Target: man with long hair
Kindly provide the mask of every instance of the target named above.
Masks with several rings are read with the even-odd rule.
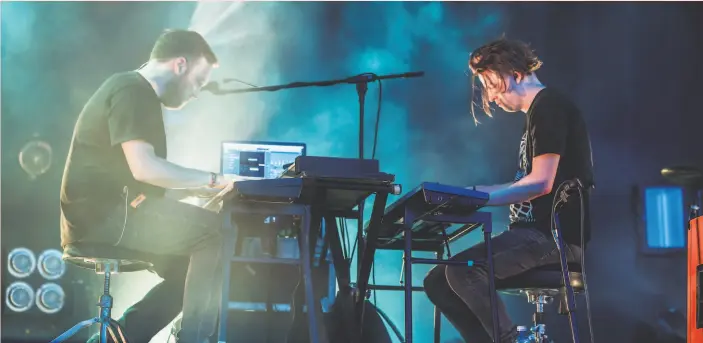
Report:
[[[492,103],[506,112],[525,113],[525,129],[519,145],[518,171],[514,180],[504,184],[489,186],[476,186],[472,188],[489,194],[488,206],[510,205],[510,228],[492,239],[495,276],[499,279],[511,277],[541,266],[560,263],[559,252],[551,233],[552,204],[557,186],[564,181],[576,178],[591,181],[593,177],[590,144],[585,123],[577,106],[562,93],[542,84],[535,73],[543,64],[526,43],[502,38],[477,48],[469,57],[469,67],[474,78],[478,78],[480,84],[474,83],[474,87],[481,87],[483,110],[490,116]],[[492,342],[492,319],[486,266],[440,266],[433,267],[424,280],[425,291],[429,298],[457,329],[465,341],[475,343]],[[590,222],[588,212],[588,192],[585,196],[585,242],[581,242],[581,216],[579,203],[568,202],[560,212],[560,222],[569,262],[579,262],[583,245],[590,239]],[[498,298],[500,336],[494,342],[512,343],[516,335],[516,331],[500,298]],[[480,243],[452,257],[455,260],[481,260],[485,255],[484,243]]]

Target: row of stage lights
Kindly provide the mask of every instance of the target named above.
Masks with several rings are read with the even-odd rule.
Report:
[[[63,308],[65,301],[65,293],[63,289],[56,281],[64,275],[66,267],[65,263],[62,259],[62,253],[54,249],[45,250],[37,258],[32,250],[20,247],[14,249],[8,254],[7,263],[7,269],[10,275],[20,280],[12,282],[5,291],[5,303],[7,308],[15,312],[26,312],[36,305],[39,310],[48,314],[58,313]],[[46,282],[36,290],[27,282],[22,280],[29,278],[36,270]]]

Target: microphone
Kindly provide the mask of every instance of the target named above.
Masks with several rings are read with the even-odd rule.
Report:
[[[213,94],[219,94],[220,92],[220,90],[219,83],[218,83],[214,81],[208,83],[201,88],[201,91],[205,91],[209,92]]]

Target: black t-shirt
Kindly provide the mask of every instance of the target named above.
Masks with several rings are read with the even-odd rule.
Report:
[[[557,187],[564,181],[576,178],[587,184],[593,184],[592,153],[588,134],[585,123],[579,110],[572,101],[560,93],[550,88],[545,88],[537,94],[526,116],[526,129],[521,140],[519,152],[519,168],[514,181],[518,181],[531,172],[533,157],[551,153],[561,155],[555,181],[551,193],[532,200],[516,204],[510,205],[510,228],[523,227],[531,227],[539,230],[551,237],[552,205]],[[577,196],[570,196],[569,200],[559,212],[559,220],[564,239],[567,243],[581,245],[581,207]],[[589,191],[584,191],[584,237],[586,243],[590,240]]]
[[[65,167],[61,188],[60,200],[61,212],[61,234],[62,246],[81,240],[93,228],[102,224],[117,207],[125,202],[127,191],[130,197],[141,193],[154,196],[164,196],[164,189],[136,181],[131,173],[120,143],[135,140],[143,140],[153,145],[157,156],[166,158],[167,151],[165,130],[160,101],[153,88],[139,73],[132,71],[113,75],[105,81],[89,100],[78,117]]]

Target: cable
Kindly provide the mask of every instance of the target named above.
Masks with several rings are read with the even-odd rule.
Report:
[[[299,264],[298,269],[299,273],[299,277],[298,282],[295,287],[292,294],[290,312],[291,310],[291,322],[287,331],[285,343],[288,343],[292,330],[294,326],[296,311],[296,304],[295,300],[297,291],[303,279],[301,267]],[[309,311],[315,311],[315,309],[308,309],[308,313],[312,313]]]
[[[376,81],[378,84],[378,100],[376,118],[375,126],[374,131],[374,138],[372,148],[372,154],[371,159],[375,159],[377,145],[378,139],[378,135],[380,123],[380,117],[382,106],[382,82],[375,73],[364,73],[357,75],[350,78],[347,80],[354,80],[362,76],[370,76],[376,79]],[[360,123],[360,125],[364,126],[364,123]],[[362,136],[361,139],[365,139]],[[361,82],[366,82],[365,80]]]
[[[375,255],[372,262],[372,282],[374,286],[376,285],[376,281],[375,274],[376,276],[375,269]],[[373,304],[376,308],[377,306],[377,300],[376,291],[375,287],[372,291],[373,297]]]
[[[586,299],[587,315],[589,326],[590,342],[594,343],[592,319],[590,304],[590,297],[588,289],[587,277],[586,273],[585,250],[585,206],[583,193],[580,185],[576,187],[579,196],[580,204],[580,227],[581,253],[580,264],[581,262],[581,273],[583,278],[584,290],[584,294]],[[556,217],[557,207],[559,200],[566,202],[568,195],[561,196],[562,189],[569,184],[572,180],[567,180],[560,184],[554,194],[555,194],[552,205],[552,212],[551,229],[554,233],[556,222]]]
[[[382,84],[380,78],[378,81],[377,79],[378,85],[378,100],[376,120],[374,132],[374,138],[372,150],[372,155],[371,159],[375,159],[377,145],[380,122],[380,118],[382,105]]]
[[[404,339],[402,334],[397,326],[393,323],[388,315],[379,308],[376,308],[377,313],[381,316],[384,321],[389,325],[396,336],[401,343],[405,343],[405,339]]]
[[[346,231],[345,223],[345,219],[339,218],[337,219],[340,232],[340,237],[342,248],[342,255],[345,261],[346,261],[349,252],[348,251],[347,247],[348,243],[347,241],[348,239]]]
[[[587,315],[589,330],[590,339],[591,343],[594,343],[594,338],[592,320],[591,310],[590,303],[590,297],[588,289],[588,285],[586,271],[585,250],[586,250],[584,245],[585,239],[584,231],[585,223],[585,215],[584,211],[585,207],[583,194],[581,188],[578,188],[578,190],[580,201],[580,210],[581,214],[580,218],[581,222],[581,239],[582,251],[581,258],[582,272],[584,287],[584,294],[586,299]]]
[[[226,83],[235,82],[249,86],[253,88],[258,88],[260,87],[247,82],[234,78],[227,78],[222,81],[224,83]]]
[[[128,216],[128,203],[129,191],[127,186],[123,186],[123,192],[125,200],[125,214],[124,218],[123,227],[120,235],[118,240],[117,241],[113,246],[115,246],[119,245],[119,244],[123,238],[124,233],[125,233]]]

